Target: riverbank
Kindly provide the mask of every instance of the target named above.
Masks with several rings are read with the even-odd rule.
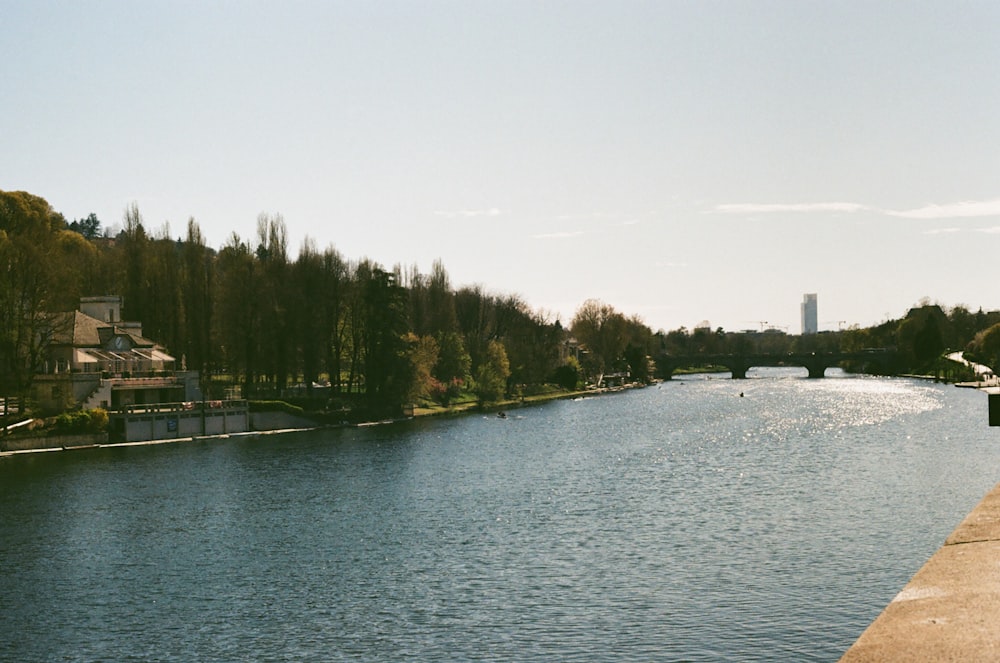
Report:
[[[5,451],[0,451],[0,458],[11,457],[25,454],[46,453],[84,450],[144,446],[201,441],[218,440],[243,437],[248,438],[309,430],[309,428],[290,428],[273,430],[257,431],[177,438],[111,443],[105,441],[67,446],[56,446],[54,438],[38,438],[40,441],[38,446]],[[107,436],[98,436],[105,440]]]
[[[1000,631],[995,627],[1000,621],[1000,531],[1000,483],[992,489],[947,538],[943,545],[925,564],[841,658],[841,663],[935,661],[990,662],[1000,660]]]
[[[639,384],[631,384],[620,387],[569,391],[550,392],[501,401],[485,407],[473,402],[444,407],[415,407],[411,416],[386,420],[361,422],[354,424],[314,424],[307,417],[275,413],[265,413],[267,418],[260,418],[262,413],[254,413],[256,419],[254,431],[213,435],[179,437],[122,443],[108,443],[106,434],[74,436],[69,441],[66,436],[26,437],[1,440],[0,458],[30,453],[42,453],[99,448],[154,445],[239,437],[251,437],[304,431],[324,428],[365,427],[400,422],[420,417],[438,417],[457,416],[479,412],[501,412],[551,401],[598,396],[646,386]]]
[[[508,399],[484,406],[474,401],[449,406],[415,407],[413,411],[413,417],[444,416],[458,415],[473,412],[496,412],[558,400],[564,400],[604,395],[649,386],[638,383],[631,383],[623,386],[569,391],[557,391],[531,395],[513,399]]]
[[[259,412],[251,414],[251,429],[203,434],[181,434],[177,436],[125,442],[109,442],[107,432],[99,433],[64,435],[41,435],[11,436],[0,438],[0,458],[27,453],[48,453],[58,451],[73,451],[85,449],[189,442],[202,440],[223,439],[240,436],[248,437],[314,429],[322,426],[304,417],[282,412]]]

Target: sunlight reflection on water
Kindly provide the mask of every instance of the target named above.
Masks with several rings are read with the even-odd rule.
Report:
[[[785,369],[765,369],[745,381],[693,377],[634,392],[525,409],[505,420],[478,416],[385,427],[13,459],[0,464],[0,536],[6,558],[0,569],[0,610],[8,626],[0,660],[205,660],[266,659],[381,660],[832,660],[845,650],[994,481],[1000,455],[988,432],[982,395],[930,383],[842,376],[813,381]]]

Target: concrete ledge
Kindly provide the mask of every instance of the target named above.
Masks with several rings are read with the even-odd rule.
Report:
[[[948,661],[1000,661],[1000,484],[992,489],[945,541],[944,546],[934,554],[843,656],[841,662]]]
[[[1000,541],[1000,484],[997,485],[982,500],[965,518],[946,540],[945,545],[953,545],[983,541]]]
[[[250,430],[257,431],[298,429],[309,429],[318,427],[317,422],[309,418],[282,412],[250,412]]]
[[[8,438],[0,439],[0,451],[26,451],[58,448],[65,449],[90,447],[107,442],[108,437],[106,433],[85,434],[57,435],[42,437]]]

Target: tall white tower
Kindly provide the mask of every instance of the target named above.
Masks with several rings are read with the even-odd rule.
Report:
[[[801,307],[801,317],[802,335],[818,333],[818,321],[817,294],[812,293],[810,294],[805,294]]]

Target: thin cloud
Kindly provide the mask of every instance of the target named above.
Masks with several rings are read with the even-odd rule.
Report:
[[[970,218],[1000,216],[1000,199],[979,201],[964,201],[946,204],[930,204],[918,208],[899,210],[883,209],[862,204],[847,202],[793,203],[740,203],[716,205],[713,209],[716,213],[733,214],[804,213],[841,213],[872,212],[892,217],[923,220]]]
[[[979,232],[990,234],[1000,234],[1000,226],[994,226],[992,227],[979,229]]]
[[[931,235],[948,234],[961,232],[961,229],[956,227],[950,227],[948,228],[942,228],[926,230],[921,234]]]
[[[993,216],[1000,216],[1000,199],[984,201],[965,201],[941,205],[933,204],[909,210],[887,210],[886,214],[902,218],[921,219],[963,218]]]

